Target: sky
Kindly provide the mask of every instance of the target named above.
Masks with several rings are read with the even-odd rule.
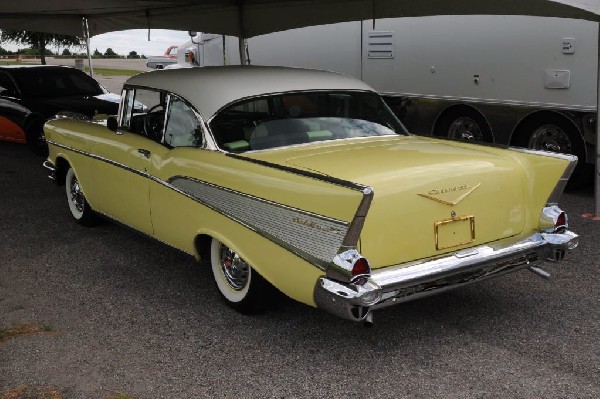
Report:
[[[122,31],[112,32],[91,37],[90,42],[90,51],[94,52],[95,48],[103,54],[107,48],[111,48],[114,52],[120,55],[127,55],[132,51],[136,51],[138,55],[144,55],[149,56],[158,55],[162,55],[169,46],[182,44],[190,39],[186,31],[179,31],[156,29],[150,30],[150,41],[148,41],[148,31],[145,29],[135,29]],[[2,44],[2,47],[12,51],[26,47],[10,44]],[[49,47],[49,50],[57,52],[57,48]],[[59,48],[58,52],[62,53],[63,48]],[[86,51],[83,49],[75,51]]]

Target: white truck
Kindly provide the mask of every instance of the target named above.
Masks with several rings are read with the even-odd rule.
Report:
[[[593,22],[568,19],[514,16],[436,16],[352,22],[296,29],[247,39],[247,53],[251,64],[295,66],[331,70],[358,77],[380,91],[408,128],[415,133],[506,144],[575,154],[581,159],[574,175],[581,175],[586,163],[592,164],[595,158],[598,25]],[[208,34],[202,34],[199,49],[199,65],[240,64],[238,38]]]
[[[163,69],[167,66],[177,63],[177,54],[178,46],[174,45],[167,48],[162,56],[150,56],[146,63],[146,67],[154,69]]]

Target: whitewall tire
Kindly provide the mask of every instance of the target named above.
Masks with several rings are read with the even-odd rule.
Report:
[[[214,278],[219,291],[226,304],[238,311],[245,314],[258,313],[264,309],[266,294],[269,287],[265,280],[246,262],[234,251],[213,237],[211,244],[211,265]]]
[[[71,214],[76,222],[84,226],[92,226],[97,224],[97,217],[95,213],[88,203],[73,169],[69,168],[66,175],[65,182],[67,201]]]

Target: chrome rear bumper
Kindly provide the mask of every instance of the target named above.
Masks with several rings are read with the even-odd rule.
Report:
[[[342,318],[357,321],[364,321],[372,310],[431,295],[478,281],[512,272],[547,261],[555,262],[562,260],[566,252],[576,247],[578,243],[578,237],[574,232],[566,231],[562,233],[536,233],[525,239],[503,246],[490,244],[459,251],[439,258],[406,263],[373,271],[367,284],[360,286],[339,282],[322,276],[316,284],[314,295],[317,306]]]

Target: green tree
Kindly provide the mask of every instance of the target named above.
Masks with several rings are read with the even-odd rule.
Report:
[[[101,57],[102,55],[101,51],[100,53],[98,49],[95,49],[93,53],[93,56],[96,57]]]
[[[0,46],[0,55],[12,55],[15,53],[11,51],[3,48],[3,47]]]
[[[132,59],[139,59],[140,57],[137,53],[136,51],[131,51],[127,57],[127,58]]]
[[[29,31],[9,30],[2,30],[0,34],[0,42],[4,42],[27,45],[34,49],[37,53],[41,55],[41,63],[45,65],[46,61],[45,57],[48,53],[46,46],[52,45],[71,46],[81,46],[84,41],[80,38],[75,36],[63,35]]]
[[[66,49],[63,49],[62,54],[64,56],[71,56],[72,54],[68,48],[64,48]]]
[[[104,55],[108,57],[113,57],[118,55],[111,49],[113,48],[107,48],[107,49],[104,54]]]

